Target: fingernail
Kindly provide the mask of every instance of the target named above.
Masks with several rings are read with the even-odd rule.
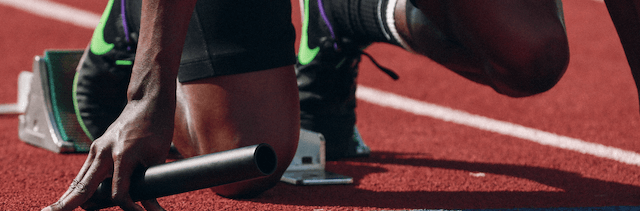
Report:
[[[42,211],[52,211],[51,207],[46,207],[41,210]]]

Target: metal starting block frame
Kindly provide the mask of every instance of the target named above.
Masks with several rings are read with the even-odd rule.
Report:
[[[29,144],[58,153],[87,152],[92,142],[85,134],[78,121],[74,110],[72,92],[76,68],[84,50],[46,50],[43,56],[35,56],[32,72],[22,71],[19,80],[19,90],[18,103],[14,105],[0,105],[0,113],[24,113],[19,116],[19,136],[21,140]],[[282,182],[298,185],[352,184],[353,178],[325,171],[325,142],[322,134],[302,129],[300,133],[299,145],[293,160],[281,179]]]
[[[75,114],[72,96],[72,89],[76,68],[83,53],[83,50],[70,50],[68,51],[45,51],[44,56],[35,56],[33,64],[33,75],[30,84],[30,88],[27,96],[27,104],[23,115],[19,115],[19,135],[20,139],[27,143],[58,153],[81,152],[87,152],[92,142],[85,134],[80,125]]]
[[[301,128],[300,132],[300,136],[297,150],[293,160],[283,175],[281,181],[291,184],[298,185],[320,185],[343,184],[352,184],[354,178],[326,171],[325,166],[326,162],[325,157],[325,141],[322,134],[307,130]]]

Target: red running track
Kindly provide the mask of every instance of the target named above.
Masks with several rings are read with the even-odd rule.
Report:
[[[542,145],[525,140],[379,106],[359,100],[358,125],[363,137],[373,150],[371,158],[353,159],[328,163],[327,170],[354,177],[355,185],[298,187],[282,183],[254,199],[234,200],[220,197],[208,190],[203,190],[161,198],[159,202],[169,210],[315,210],[428,209],[543,208],[560,207],[640,206],[640,166]],[[473,84],[423,57],[412,55],[390,45],[373,45],[368,50],[380,63],[397,71],[402,78],[394,83],[365,59],[361,65],[360,84],[415,99],[590,142],[640,153],[640,108],[630,71],[613,26],[603,3],[590,0],[566,0],[564,5],[571,52],[571,62],[564,78],[549,92],[529,98],[513,99],[497,94],[489,88]],[[18,139],[18,115],[0,115],[0,210],[36,210],[56,201],[74,177],[85,158],[86,154],[57,154],[25,144]],[[12,103],[16,101],[17,76],[21,70],[30,70],[33,56],[42,54],[45,49],[82,49],[89,41],[92,30],[41,17],[0,3],[0,74],[0,103]],[[61,3],[100,14],[107,1],[55,0]],[[298,3],[294,0],[294,21],[299,29]]]

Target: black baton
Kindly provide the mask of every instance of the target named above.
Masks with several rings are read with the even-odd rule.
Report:
[[[202,189],[252,179],[267,176],[271,174],[275,171],[277,164],[277,158],[275,152],[271,146],[267,144],[259,144],[231,150],[214,153],[162,164],[150,167],[148,169],[139,171],[132,176],[130,190],[130,196],[135,201],[145,200]],[[115,206],[111,199],[111,180],[110,178],[102,182],[91,198],[81,206],[84,210],[95,210]]]

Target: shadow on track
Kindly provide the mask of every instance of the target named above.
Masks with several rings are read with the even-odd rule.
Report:
[[[636,186],[584,177],[577,173],[541,167],[504,164],[480,163],[446,160],[437,160],[429,158],[424,154],[411,154],[387,152],[373,152],[370,158],[352,159],[342,162],[332,162],[327,165],[327,169],[338,173],[353,176],[356,184],[352,185],[322,186],[295,186],[281,183],[275,188],[254,199],[247,201],[293,205],[314,206],[368,207],[394,209],[476,209],[513,208],[585,207],[620,206],[640,206],[640,187]],[[455,191],[451,192],[433,191],[381,192],[359,189],[358,184],[365,176],[376,173],[387,172],[380,164],[386,164],[454,170],[458,170],[508,176],[532,181],[563,190],[558,192],[538,191],[527,192],[519,191],[499,191],[476,192]]]

